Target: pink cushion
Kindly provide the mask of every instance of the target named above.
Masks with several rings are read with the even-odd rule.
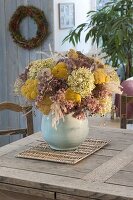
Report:
[[[123,89],[123,93],[127,94],[129,96],[133,96],[133,80],[126,80],[122,82],[121,85],[123,87],[122,91]]]
[[[127,94],[129,96],[133,96],[133,80],[129,79],[130,80],[126,80],[121,83],[122,88],[123,87],[122,89],[123,93]],[[133,103],[128,103],[127,108],[127,118],[133,118]],[[117,109],[117,111],[116,115],[119,116],[120,116],[119,103],[119,95],[116,95],[115,101],[115,105]]]

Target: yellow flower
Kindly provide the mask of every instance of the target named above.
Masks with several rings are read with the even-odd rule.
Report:
[[[21,88],[21,92],[22,96],[26,97],[28,100],[35,100],[38,94],[37,88],[38,82],[37,80],[30,79],[29,78]]]
[[[81,96],[77,93],[73,91],[69,88],[66,90],[65,96],[66,100],[70,101],[68,100],[70,100],[76,103],[80,103],[81,101]]]
[[[23,96],[27,93],[27,90],[25,85],[24,84],[21,88],[21,92]]]
[[[44,97],[42,102],[38,102],[37,105],[38,108],[43,114],[48,115],[49,114],[52,103],[52,102],[48,96],[46,96]]]
[[[106,74],[104,69],[102,68],[97,68],[95,72],[94,70],[94,74],[95,84],[101,84],[106,83],[110,81],[110,77]]]
[[[31,94],[31,99],[36,99],[37,95],[37,91],[32,91]]]
[[[66,64],[63,62],[59,62],[58,64],[53,67],[52,72],[53,76],[60,79],[62,78],[67,79],[68,77],[68,72]]]

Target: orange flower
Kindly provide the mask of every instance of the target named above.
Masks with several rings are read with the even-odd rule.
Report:
[[[52,103],[52,102],[48,96],[46,96],[44,97],[42,102],[38,102],[37,105],[38,108],[43,114],[48,115],[49,114]]]

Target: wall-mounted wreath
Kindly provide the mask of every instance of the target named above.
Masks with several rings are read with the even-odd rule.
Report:
[[[47,35],[48,31],[48,24],[43,11],[33,6],[19,6],[12,16],[9,23],[9,30],[14,41],[20,46],[26,49],[32,49],[38,47]],[[37,26],[37,29],[36,36],[28,40],[21,34],[20,29],[20,24],[25,17],[31,17],[35,22]]]

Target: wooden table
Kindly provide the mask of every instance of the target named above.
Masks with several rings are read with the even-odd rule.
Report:
[[[92,127],[90,130],[90,137],[101,139],[111,140],[111,143],[91,156],[74,165],[62,164],[58,163],[41,161],[18,158],[15,157],[19,152],[33,145],[37,140],[41,140],[41,135],[38,133],[0,148],[0,200],[36,200],[48,200],[52,199],[63,200],[87,200],[91,199],[104,200],[114,200],[133,199],[133,131],[121,129],[114,129],[106,128]]]

